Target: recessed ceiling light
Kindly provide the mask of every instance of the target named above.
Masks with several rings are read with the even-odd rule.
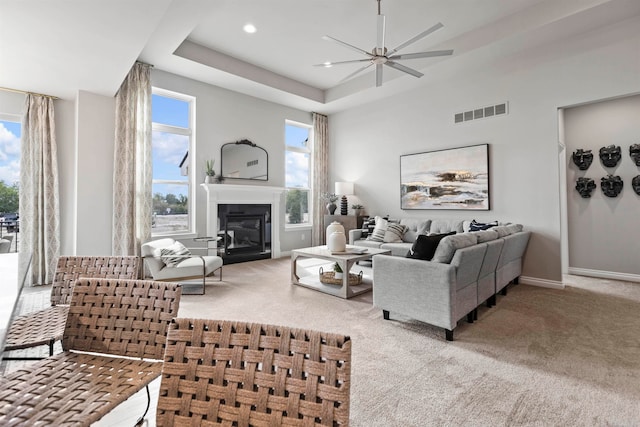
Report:
[[[252,34],[256,32],[257,30],[255,26],[253,24],[249,23],[244,25],[243,30],[247,33]]]

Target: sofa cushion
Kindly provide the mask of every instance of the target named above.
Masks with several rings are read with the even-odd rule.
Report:
[[[454,231],[459,233],[463,232],[463,220],[444,220],[438,219],[436,220],[432,220],[430,226],[429,230],[429,234],[437,234],[448,233]]]
[[[424,260],[428,261],[432,259],[441,240],[456,233],[454,232],[447,233],[427,235],[420,234],[405,257],[409,258]]]
[[[384,236],[383,241],[387,243],[398,242],[402,241],[406,230],[406,226],[396,223],[389,223]]]
[[[472,233],[462,233],[458,234],[447,236],[440,241],[434,254],[432,260],[433,262],[446,263],[450,263],[454,255],[456,250],[471,246],[477,244],[477,236]]]
[[[355,246],[367,247],[374,248],[380,248],[383,243],[384,242],[371,241],[373,240],[365,239],[359,239],[361,240],[356,240],[354,243]]]
[[[509,232],[509,234],[513,234],[519,232],[523,230],[523,226],[520,224],[508,224],[510,225],[506,225],[506,227]]]
[[[490,241],[496,240],[499,237],[498,232],[492,229],[486,229],[488,230],[475,231],[469,233],[476,235],[477,239],[477,243],[484,243]]]
[[[428,234],[431,220],[418,219],[408,218],[404,218],[406,219],[401,219],[400,224],[405,225],[407,228],[403,237],[403,242],[414,243],[418,235],[423,234]]]
[[[511,234],[509,230],[508,226],[500,225],[502,226],[498,226],[491,228],[494,230],[498,233],[499,237],[505,237]]]
[[[390,250],[392,256],[401,257],[405,257],[411,249],[413,243],[401,242],[395,242],[393,243],[383,243],[380,245],[380,249]]]
[[[159,253],[158,255],[160,256],[167,267],[175,267],[183,261],[186,259],[184,258],[191,255],[190,251],[181,243],[179,241],[175,241],[174,243],[166,247],[157,249]]]
[[[375,218],[375,226],[372,233],[367,237],[367,240],[375,241],[379,242],[383,242],[388,225],[388,221],[381,217],[377,216]]]
[[[498,226],[498,221],[495,221],[487,223],[478,222],[474,219],[475,220],[472,220],[469,227],[469,231],[475,231],[486,230],[492,227]]]

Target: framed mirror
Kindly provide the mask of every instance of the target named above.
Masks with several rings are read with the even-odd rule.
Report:
[[[238,141],[224,144],[221,148],[221,175],[225,178],[268,181],[268,154],[266,150],[247,139]]]

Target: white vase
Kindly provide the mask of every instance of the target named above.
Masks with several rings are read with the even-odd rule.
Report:
[[[213,184],[214,182],[214,176],[206,175],[205,178],[204,182],[208,184]]]
[[[326,233],[325,240],[328,246],[329,238],[333,232],[340,231],[344,234],[345,234],[345,230],[341,223],[334,221],[326,228]]]
[[[344,252],[346,249],[346,239],[343,231],[334,231],[329,237],[327,243],[327,248],[332,252]]]

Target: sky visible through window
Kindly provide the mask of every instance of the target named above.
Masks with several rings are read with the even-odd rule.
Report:
[[[182,175],[181,164],[185,159],[189,146],[189,136],[155,130],[152,136],[152,141],[153,180],[166,180],[187,181],[188,177]],[[183,128],[189,128],[189,106],[188,102],[169,97],[153,94],[152,99],[152,122]],[[159,183],[154,185],[153,191],[162,193],[187,196],[188,187],[184,185],[161,184]]]
[[[298,152],[294,151],[286,151],[286,167],[285,186],[289,188],[310,188],[309,175],[309,153]],[[300,149],[308,149],[309,128],[297,126],[287,124],[285,127],[285,140],[287,146]]]
[[[20,148],[21,124],[16,122],[6,121],[0,121],[0,180],[9,186],[19,182],[20,178]]]

